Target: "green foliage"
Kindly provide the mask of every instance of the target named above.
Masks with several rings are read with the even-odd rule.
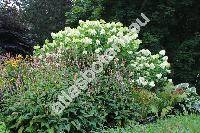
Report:
[[[4,123],[0,122],[0,133],[9,133],[6,129],[6,125]]]
[[[183,83],[176,86],[176,91],[182,92],[183,94],[183,91],[186,96],[184,98],[183,102],[184,102],[183,104],[185,107],[187,111],[195,113],[200,113],[200,95],[199,97],[196,91],[196,88],[194,87],[189,87],[191,86],[187,83]]]
[[[78,70],[77,66],[73,65],[66,67],[63,63],[58,66],[54,63],[45,65],[41,62],[39,64],[37,58],[35,61],[23,68],[23,77],[20,79],[21,83],[17,82],[18,86],[16,91],[12,91],[11,95],[9,90],[4,90],[4,98],[2,106],[3,106],[1,114],[4,116],[3,120],[11,132],[23,131],[26,132],[39,132],[58,131],[62,130],[73,132],[87,132],[96,130],[100,130],[104,127],[123,126],[129,122],[129,120],[141,120],[146,118],[149,114],[153,114],[153,116],[158,116],[161,111],[163,116],[169,114],[169,107],[173,107],[173,104],[182,100],[175,100],[177,96],[172,96],[171,91],[162,92],[162,94],[156,94],[146,90],[140,90],[136,92],[127,85],[122,85],[114,74],[107,76],[104,75],[96,77],[98,78],[88,86],[88,90],[83,91],[70,105],[69,107],[65,109],[62,115],[56,116],[51,114],[51,104],[57,99],[57,95],[59,95],[61,90],[66,90],[69,86],[73,84],[74,80],[77,76]],[[21,69],[23,65],[23,63],[16,69]],[[171,89],[173,87],[167,87]]]
[[[157,118],[161,117],[162,118],[167,116],[174,113],[172,112],[175,112],[175,114],[181,113],[181,108],[176,109],[176,105],[185,101],[185,98],[187,98],[187,95],[184,93],[176,93],[174,92],[175,88],[170,82],[169,84],[160,90],[158,90],[155,92],[147,90],[141,89],[134,89],[133,92],[133,97],[135,102],[138,103],[140,108],[138,109],[140,113],[140,114],[139,118],[142,123],[145,122],[149,122],[147,119],[148,117]]]
[[[198,89],[200,85],[200,78],[199,72],[200,74],[200,68],[197,66],[200,66],[200,52],[199,54],[200,48],[200,37],[198,36],[187,40],[182,43],[177,51],[175,58],[173,61],[174,63],[174,70],[176,78],[175,79],[176,82],[180,81],[182,82],[193,83]],[[198,90],[197,89],[197,93],[200,93]]]
[[[104,0],[84,0],[86,1],[79,0],[75,0],[77,1],[73,1],[73,5],[71,9],[71,10],[66,13],[67,19],[67,24],[73,27],[76,27],[78,24],[79,20],[83,20],[84,21],[89,19],[90,20],[96,20],[101,19],[101,13],[102,15],[104,10],[103,3],[106,1]]]
[[[200,117],[196,115],[189,115],[187,116],[178,116],[170,118],[163,120],[159,120],[155,123],[146,125],[136,125],[134,124],[129,126],[125,128],[110,129],[106,131],[103,132],[105,133],[118,133],[125,132],[130,133],[146,132],[150,133],[165,132],[170,132],[174,133],[181,132],[190,132],[194,133],[199,132]]]
[[[136,117],[136,113],[137,105],[133,102],[132,93],[125,88],[123,88],[127,91],[121,90],[119,83],[113,78],[112,80],[113,75],[109,77],[100,77],[96,80],[94,82],[89,89],[85,91],[66,109],[61,116],[55,116],[51,114],[51,105],[54,101],[61,90],[65,90],[74,82],[73,78],[76,71],[74,66],[70,68],[62,67],[57,68],[53,65],[49,66],[34,67],[30,65],[25,69],[23,71],[23,77],[21,80],[24,82],[20,84],[18,89],[11,94],[6,89],[4,92],[4,96],[2,112],[1,113],[6,117],[2,119],[6,124],[8,128],[12,132],[22,131],[27,132],[47,132],[48,130],[57,131],[63,130],[73,132],[81,131],[82,132],[88,132],[104,126],[108,126],[119,125],[125,124],[126,120],[132,118]],[[35,63],[32,65],[36,65]]]

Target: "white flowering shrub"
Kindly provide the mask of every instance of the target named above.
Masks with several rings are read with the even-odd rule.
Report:
[[[165,56],[165,51],[163,50],[159,52],[161,53],[154,55],[153,56],[149,50],[147,50],[143,49],[138,52],[136,52],[134,56],[135,58],[132,59],[130,64],[128,68],[129,68],[130,74],[132,81],[131,81],[136,87],[149,88],[155,87],[157,83],[157,85],[161,83],[170,82],[172,82],[171,79],[167,79],[166,75],[170,73],[170,64],[167,62],[168,58],[169,57]]]
[[[153,55],[149,50],[145,49],[139,50],[139,45],[141,41],[137,39],[138,35],[134,30],[129,31],[128,27],[123,27],[122,23],[108,23],[102,21],[80,21],[80,26],[74,29],[68,27],[64,30],[57,33],[52,33],[53,42],[46,41],[44,47],[35,46],[34,56],[29,65],[20,64],[18,69],[23,71],[22,82],[16,81],[19,92],[11,96],[7,93],[4,98],[5,105],[0,114],[6,115],[5,120],[7,126],[15,132],[22,129],[31,129],[32,132],[50,132],[49,127],[56,132],[89,132],[98,130],[104,127],[113,127],[117,125],[124,126],[130,119],[139,122],[147,120],[151,117],[159,117],[159,115],[164,116],[170,112],[174,105],[182,100],[182,96],[178,89],[174,92],[174,86],[168,82],[173,82],[166,77],[170,72],[170,64],[167,62],[168,58],[165,54],[165,50],[160,51],[158,54]],[[80,94],[71,101],[69,106],[67,106],[59,116],[52,115],[52,103],[59,101],[63,106],[66,102],[62,100],[61,92],[73,93],[70,88],[80,77],[80,71],[88,69],[97,59],[98,55],[104,55],[106,50],[110,48],[116,51],[116,55],[109,63],[105,63],[102,71],[96,75],[93,81],[86,85],[86,89],[81,89]],[[190,101],[185,103],[189,106],[192,100],[192,108],[198,108],[199,104],[193,104],[193,100],[189,95],[193,93],[188,93],[188,100]],[[118,49],[113,48],[113,44],[117,44]],[[195,89],[185,87],[190,91]],[[24,125],[25,122],[29,124]]]
[[[34,55],[40,58],[45,59],[49,57],[53,57],[57,60],[59,59],[63,59],[68,61],[86,59],[83,61],[92,63],[96,59],[97,55],[102,54],[109,48],[113,48],[113,44],[117,44],[118,50],[114,49],[117,53],[116,57],[109,64],[115,64],[114,70],[118,64],[127,67],[130,73],[128,79],[134,86],[144,88],[152,88],[163,83],[171,81],[166,78],[167,74],[170,73],[170,64],[167,62],[168,58],[165,54],[165,50],[160,51],[159,54],[152,55],[150,51],[145,49],[138,51],[139,45],[141,42],[138,38],[137,40],[138,35],[135,30],[130,30],[126,27],[125,27],[120,23],[107,23],[103,20],[99,21],[87,21],[86,22],[82,21],[79,22],[80,26],[74,29],[68,27],[64,30],[57,33],[52,33],[53,42],[46,41],[45,45],[41,49],[36,45]],[[116,71],[120,71],[119,69]]]

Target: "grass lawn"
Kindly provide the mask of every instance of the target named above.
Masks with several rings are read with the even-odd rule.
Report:
[[[163,120],[159,120],[155,123],[153,123],[145,125],[134,125],[124,128],[110,129],[106,131],[103,132],[106,133],[200,133],[200,116],[194,115],[189,115],[187,116],[178,116],[170,118]]]
[[[121,128],[111,129],[104,131],[100,132],[107,133],[200,133],[200,116],[194,115],[189,115],[187,116],[179,116],[173,117],[163,120],[159,120],[155,123],[153,123],[145,125],[135,125],[129,126],[125,128]],[[0,123],[0,133],[9,133],[7,130],[7,132],[5,131],[6,129],[4,124],[2,123]]]

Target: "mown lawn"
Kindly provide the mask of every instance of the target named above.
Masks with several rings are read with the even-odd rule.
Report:
[[[153,123],[146,125],[135,125],[129,126],[125,128],[110,129],[106,131],[103,132],[106,133],[199,133],[200,131],[200,116],[194,115],[189,115],[187,116],[178,116],[170,118],[163,120],[159,120],[155,123]]]

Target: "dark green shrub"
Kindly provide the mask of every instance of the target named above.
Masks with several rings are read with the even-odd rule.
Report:
[[[74,132],[88,132],[99,128],[103,128],[103,126],[124,125],[128,119],[134,119],[138,115],[136,111],[138,107],[133,101],[132,92],[126,88],[122,90],[118,82],[113,78],[113,75],[108,77],[100,77],[91,84],[91,88],[84,92],[76,99],[71,103],[69,107],[64,110],[63,114],[59,116],[55,116],[51,114],[51,105],[56,99],[59,94],[61,90],[67,89],[73,82],[74,74],[77,70],[64,67],[55,68],[47,66],[39,69],[29,66],[27,69],[23,70],[24,75],[22,79],[23,83],[19,86],[18,90],[13,92],[11,94],[6,89],[4,92],[4,99],[2,104],[3,108],[1,114],[6,117],[2,119],[5,123],[10,131],[13,132],[21,131],[28,132],[46,132],[51,131],[57,132],[62,129],[65,129],[65,131]]]
[[[176,76],[175,81],[178,82],[185,82],[189,83],[194,84],[197,89],[197,93],[200,94],[200,67],[199,69],[200,63],[200,37],[198,36],[187,40],[182,43],[177,51],[174,61],[173,68],[174,68],[175,78]]]

